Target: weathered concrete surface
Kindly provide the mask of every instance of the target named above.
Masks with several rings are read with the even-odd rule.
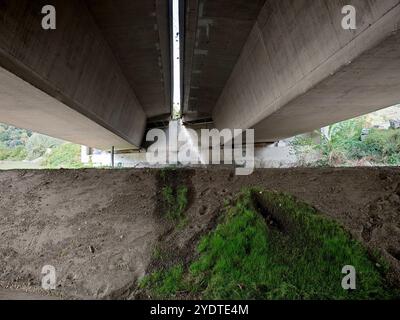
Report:
[[[54,98],[26,82],[5,69],[0,68],[0,121],[4,123],[15,125],[19,127],[32,129],[37,132],[77,143],[83,145],[91,146],[99,149],[106,150],[112,146],[116,146],[120,149],[129,149],[135,147],[117,135],[110,131]]]
[[[193,0],[188,2],[186,9],[185,96],[184,105],[185,121],[195,121],[212,118],[217,128],[256,128],[256,141],[272,141],[302,133],[336,122],[374,111],[400,102],[400,84],[397,80],[399,76],[400,54],[399,37],[396,33],[400,19],[400,5],[398,0],[354,0],[350,1],[332,0],[277,0],[257,1]],[[342,8],[346,5],[354,5],[357,15],[357,30],[344,30],[341,25],[343,17]]]
[[[255,0],[251,1],[245,0],[188,0],[186,3],[184,81],[184,100],[183,110],[186,121],[210,118],[212,110],[216,103],[240,55],[241,51],[254,24],[265,0]]]
[[[17,126],[26,128],[97,148],[108,149],[112,146],[122,149],[141,145],[146,125],[147,116],[169,112],[169,69],[162,66],[169,65],[167,25],[168,3],[161,1],[90,1],[84,2],[76,0],[66,1],[57,0],[51,1],[6,0],[0,2],[0,66],[26,82],[8,82],[9,75],[3,69],[0,96],[0,121]],[[47,4],[55,5],[57,12],[57,29],[49,31],[42,30],[42,7]],[[30,83],[51,97],[46,97],[29,87]]]
[[[339,0],[233,0],[187,0],[185,11],[184,115],[187,121],[210,121],[211,116],[217,128],[256,128],[256,141],[274,141],[398,103],[400,99],[399,68],[399,37],[397,33],[400,14],[400,0],[354,0],[346,2]],[[121,149],[141,145],[147,122],[156,127],[159,121],[168,120],[170,113],[170,66],[168,20],[168,1],[156,0],[127,1],[93,0],[77,1],[5,0],[0,3],[0,66],[54,98],[38,101],[32,89],[6,80],[11,76],[2,70],[2,87],[0,99],[0,121],[102,149],[108,149],[113,145]],[[41,7],[49,3],[56,4],[58,25],[56,31],[41,30]],[[343,30],[341,9],[346,3],[356,6],[358,27],[356,31]]]
[[[139,1],[125,0],[86,0],[90,11],[102,33],[110,45],[125,75],[136,95],[148,118],[164,115],[171,116],[171,85],[170,62],[169,5],[167,0],[143,0]]]
[[[398,81],[400,66],[400,57],[398,53],[400,42],[400,33],[387,39],[376,47],[359,57],[350,65],[320,83],[311,89],[305,94],[300,96],[255,126],[256,138],[263,141],[275,141],[282,138],[310,131],[333,123],[352,118],[396,104],[400,101],[400,85]]]
[[[272,141],[301,133],[398,103],[400,99],[400,41],[397,32],[400,19],[400,6],[398,0],[363,1],[315,0],[298,1],[280,0],[267,0],[251,33],[236,65],[213,112],[214,121],[218,128],[255,128],[257,141]],[[341,9],[346,3],[356,6],[358,27],[356,31],[344,30],[341,26],[342,16]]]

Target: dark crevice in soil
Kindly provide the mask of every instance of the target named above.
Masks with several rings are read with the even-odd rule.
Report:
[[[162,193],[164,188],[167,187],[171,188],[174,196],[176,196],[178,188],[183,186],[188,189],[187,198],[188,202],[187,204],[186,211],[191,207],[195,200],[194,189],[192,183],[191,177],[195,174],[195,171],[190,169],[181,170],[169,169],[164,169],[157,172],[157,196],[155,212],[156,217],[163,218],[165,213],[168,209],[168,208]]]
[[[192,183],[192,177],[196,172],[193,170],[176,170],[170,169],[157,173],[157,184],[158,192],[156,209],[154,213],[157,218],[165,222],[162,227],[164,228],[154,248],[154,253],[146,270],[146,274],[151,274],[157,271],[166,270],[177,265],[181,265],[186,269],[198,256],[197,247],[201,238],[205,235],[214,230],[218,223],[222,209],[222,203],[214,208],[211,212],[207,213],[210,217],[205,224],[198,228],[195,227],[196,224],[189,219],[193,218],[194,211],[188,216],[190,210],[197,196],[194,191]],[[172,223],[165,218],[163,213],[167,208],[166,204],[163,198],[162,189],[167,186],[175,190],[181,186],[188,187],[188,204],[185,211],[185,214],[189,220],[183,228],[177,228],[176,224]],[[131,291],[130,299],[147,299],[145,292],[137,288]],[[202,210],[197,211],[199,217],[204,216],[206,213],[201,214]],[[181,239],[185,239],[183,243]]]
[[[284,224],[280,219],[275,211],[270,209],[265,202],[265,201],[261,196],[256,193],[253,193],[252,198],[253,204],[255,208],[264,218],[268,227],[279,232],[284,233],[286,232],[286,228]]]
[[[382,222],[380,218],[377,215],[373,214],[369,214],[369,220],[368,224],[364,225],[362,231],[361,235],[363,240],[367,242],[371,242],[372,236],[374,230],[382,227]],[[376,206],[372,205],[370,209],[371,211],[375,211],[376,210]]]
[[[388,253],[394,258],[398,261],[400,261],[400,250],[399,248],[389,247],[387,250]]]
[[[166,187],[171,188],[175,197],[178,189],[178,188],[183,186],[187,188],[187,205],[185,209],[185,216],[195,200],[196,195],[195,194],[191,179],[195,172],[194,170],[187,169],[183,170],[165,169],[164,170],[157,172],[157,201],[154,215],[163,221],[163,231],[158,239],[155,249],[157,252],[158,257],[153,257],[146,271],[147,275],[157,270],[164,269],[180,263],[186,263],[189,258],[193,255],[195,243],[192,245],[193,240],[189,241],[192,242],[183,248],[178,247],[177,240],[176,240],[180,233],[187,232],[186,228],[179,230],[174,222],[169,220],[165,217],[165,213],[168,209],[168,205],[163,197],[162,190]]]

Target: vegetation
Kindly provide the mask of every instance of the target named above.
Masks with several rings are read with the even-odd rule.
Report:
[[[188,188],[184,185],[179,183],[180,180],[178,176],[180,174],[173,166],[168,168],[164,168],[159,171],[159,178],[161,185],[162,203],[165,216],[171,221],[178,223],[179,228],[183,227],[186,223],[185,211],[188,205]]]
[[[0,124],[0,143],[4,145],[3,146],[7,148],[11,148],[20,146],[24,146],[32,134],[32,132],[27,130],[21,129],[16,128],[8,125]]]
[[[82,164],[80,160],[80,146],[73,144],[69,143],[65,143],[60,145],[53,149],[51,153],[46,154],[41,164],[47,168],[54,169],[63,168],[70,169],[81,168]]]
[[[387,271],[386,267],[376,264],[361,245],[355,241],[337,224],[321,216],[311,207],[287,195],[250,190],[243,193],[235,205],[229,209],[223,221],[216,229],[201,240],[198,248],[199,258],[188,266],[178,265],[168,269],[158,271],[144,278],[139,287],[154,298],[165,298],[172,299],[186,297],[209,299],[387,299],[399,296],[394,290],[388,287],[384,276]],[[357,290],[347,291],[342,288],[341,283],[344,276],[341,272],[345,265],[355,266],[357,273]]]
[[[375,165],[400,165],[400,129],[395,129],[384,130],[380,129],[370,129],[368,134],[363,140],[361,137],[366,124],[366,117],[358,118],[338,123],[330,126],[327,135],[320,134],[320,143],[316,142],[312,139],[308,137],[302,136],[296,137],[292,144],[297,155],[302,165],[337,166],[346,165],[355,166],[367,163]],[[308,155],[313,152],[321,154],[318,160],[307,160]]]
[[[27,152],[25,148],[25,145],[29,139],[32,134],[30,131],[19,129],[9,126],[0,123],[0,161],[8,160],[13,161],[20,161],[24,160],[27,156]]]
[[[141,281],[140,286],[143,289],[148,289],[154,298],[160,298],[164,299],[169,298],[171,299],[176,297],[180,292],[187,292],[189,289],[189,283],[184,280],[184,269],[182,265],[178,265],[166,270],[157,271],[146,277]]]
[[[165,186],[162,190],[163,197],[166,207],[166,217],[173,221],[179,222],[179,226],[183,226],[186,222],[184,213],[186,209],[188,202],[187,196],[188,192],[188,188],[185,186],[178,186],[175,190],[170,186]]]
[[[181,119],[181,110],[179,102],[178,104],[176,104],[174,102],[172,113],[172,120],[177,120]]]
[[[29,131],[2,124],[0,124],[0,161],[21,161],[42,159],[41,164],[44,167],[53,169],[54,168],[78,168],[82,167],[80,160],[80,146],[69,143],[66,143],[58,139],[50,137]]]
[[[26,159],[27,155],[27,153],[26,149],[22,146],[18,146],[13,148],[8,148],[6,147],[2,144],[0,144],[0,161],[8,160],[11,161],[22,161]]]
[[[366,137],[365,143],[368,147],[367,152],[372,154],[376,162],[378,162],[390,165],[400,165],[400,130],[389,130],[385,131],[379,130],[373,130],[367,138]]]
[[[43,135],[36,133],[34,133],[29,139],[26,144],[27,154],[28,152],[28,158],[29,160],[33,160],[43,156],[46,154],[47,150],[55,148],[63,143],[61,140]]]

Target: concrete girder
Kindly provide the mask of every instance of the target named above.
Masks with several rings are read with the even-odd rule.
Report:
[[[400,76],[400,41],[397,33],[400,20],[400,0],[271,0],[261,1],[188,0],[186,11],[186,54],[184,82],[185,86],[185,118],[191,121],[198,121],[204,118],[212,118],[217,128],[245,129],[253,127],[256,131],[256,141],[269,142],[306,132],[340,121],[371,112],[398,103],[400,99],[400,85],[397,80]],[[346,5],[352,5],[356,8],[357,30],[344,30],[341,25],[343,17],[342,8]],[[228,15],[230,24],[224,24]]]
[[[108,149],[112,146],[121,149],[140,147],[145,130],[148,117],[168,113],[170,109],[169,28],[168,20],[169,8],[168,1],[153,0],[132,1],[113,1],[114,10],[103,16],[104,10],[111,9],[111,1],[102,1],[54,0],[50,1],[34,0],[5,0],[0,2],[0,121],[70,141],[102,149]],[[43,16],[41,12],[43,5],[54,5],[57,11],[57,30],[43,30],[41,26]],[[141,70],[150,70],[147,79],[137,71],[137,65],[128,61],[131,56],[148,54],[147,59],[139,61]],[[143,34],[143,42],[136,33],[151,26],[151,35]],[[117,34],[121,35],[117,44],[113,39]],[[129,44],[129,35],[137,40]],[[121,18],[122,12],[127,15]],[[140,75],[136,79],[134,73]],[[152,42],[149,49],[148,41]]]

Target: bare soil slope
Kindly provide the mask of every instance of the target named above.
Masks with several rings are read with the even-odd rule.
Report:
[[[0,298],[5,298],[9,289],[10,297],[15,297],[15,289],[33,294],[43,294],[40,288],[41,270],[44,265],[52,265],[56,268],[58,288],[50,295],[62,298],[127,298],[136,286],[137,279],[154,267],[152,263],[155,250],[160,244],[169,248],[171,254],[188,259],[192,256],[199,237],[212,228],[225,202],[233,198],[242,188],[252,186],[289,193],[310,204],[342,225],[370,249],[377,249],[387,258],[396,272],[394,278],[400,280],[400,170],[387,168],[259,170],[249,177],[236,177],[231,169],[181,169],[171,178],[174,184],[187,186],[189,190],[189,204],[186,212],[187,224],[182,230],[177,230],[163,215],[161,201],[160,170],[116,170],[0,171]]]

